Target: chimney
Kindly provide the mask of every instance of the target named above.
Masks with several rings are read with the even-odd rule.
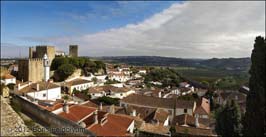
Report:
[[[20,90],[21,86],[20,88],[20,83],[18,83],[18,90]]]
[[[100,102],[99,110],[102,110],[102,102]]]
[[[63,110],[65,113],[69,113],[69,105],[65,102],[63,106]]]
[[[161,93],[162,95],[161,90],[158,94],[158,97],[161,98]]]
[[[136,110],[134,108],[132,111],[132,116],[136,116]]]
[[[36,90],[39,91],[40,89],[39,88],[39,84],[37,82],[36,86]]]
[[[198,127],[199,127],[199,123],[198,118],[199,117],[198,114],[195,114],[195,126]]]
[[[112,104],[109,108],[109,112],[110,114],[114,114],[115,112],[114,104],[113,106]]]
[[[97,109],[94,113],[94,124],[98,124],[98,111]]]

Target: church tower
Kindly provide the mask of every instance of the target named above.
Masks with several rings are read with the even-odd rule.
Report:
[[[50,62],[46,54],[45,53],[43,58],[44,72],[44,80],[46,83],[49,79],[50,66]]]

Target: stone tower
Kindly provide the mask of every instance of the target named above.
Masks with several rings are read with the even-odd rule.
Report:
[[[48,81],[50,76],[49,77],[50,69],[50,64],[49,59],[45,53],[43,59],[44,73],[44,81],[47,82]]]
[[[50,58],[48,59],[52,61],[55,57],[55,47],[53,46],[36,46],[36,58],[43,58],[45,53],[46,55],[47,53],[47,57]]]
[[[69,56],[72,57],[78,57],[78,45],[70,45],[69,48]]]
[[[18,78],[19,80],[36,82],[46,80],[46,79],[47,76],[49,80],[49,74],[50,73],[46,73],[47,75],[45,76],[45,71],[47,71],[45,67],[44,68],[45,63],[43,58],[45,54],[49,60],[48,61],[49,64],[45,65],[50,67],[51,63],[55,57],[55,47],[53,46],[38,46],[34,47],[29,47],[29,59],[22,59],[18,61],[18,69],[19,67],[18,74]],[[44,80],[44,75],[45,77],[45,78]]]

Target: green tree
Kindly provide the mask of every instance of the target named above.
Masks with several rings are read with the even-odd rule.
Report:
[[[60,66],[64,64],[68,64],[69,62],[67,58],[63,57],[57,57],[53,59],[51,66],[51,70],[57,70]]]
[[[80,66],[79,62],[79,58],[75,57],[70,57],[72,58],[68,58],[69,62],[69,64],[71,64],[76,67],[79,68]]]
[[[96,77],[93,77],[92,80],[94,84],[96,84],[98,80]]]
[[[229,102],[224,106],[226,107],[221,107],[216,114],[216,125],[215,129],[218,134],[219,135],[227,137],[228,136],[241,136],[241,130],[242,126],[241,123],[241,112],[239,107],[237,103],[233,100]]]
[[[66,78],[72,74],[73,74],[74,70],[75,72],[75,67],[73,65],[69,64],[64,64],[62,65],[58,68],[57,73],[60,77],[61,80],[65,80]]]
[[[99,102],[101,102],[105,104],[110,105],[114,104],[115,105],[119,105],[119,99],[117,98],[113,98],[105,96],[101,97],[97,98],[99,99],[95,99]]]
[[[265,129],[265,108],[266,110],[265,103],[265,98],[266,76],[265,72],[266,68],[265,69],[266,55],[266,45],[265,38],[258,36],[255,40],[254,48],[252,52],[251,59],[252,64],[249,73],[250,73],[249,86],[250,90],[247,96],[246,109],[245,117],[244,122],[244,128],[243,132],[245,136],[262,136],[266,134]]]
[[[206,86],[209,87],[210,85],[208,81],[202,81],[201,83]]]

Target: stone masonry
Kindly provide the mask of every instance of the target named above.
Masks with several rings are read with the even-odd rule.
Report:
[[[25,124],[23,120],[21,118],[12,108],[1,95],[1,136],[34,136],[32,132],[28,128]]]

